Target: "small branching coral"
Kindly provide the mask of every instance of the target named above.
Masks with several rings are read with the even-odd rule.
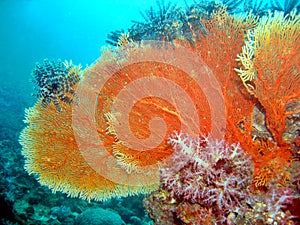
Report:
[[[222,141],[215,140],[210,136],[204,136],[201,138],[193,138],[186,134],[179,133],[174,133],[170,138],[168,143],[173,146],[175,152],[166,163],[166,167],[162,168],[161,173],[161,183],[170,191],[172,196],[190,201],[194,203],[198,203],[213,208],[217,211],[222,211],[228,213],[234,211],[243,204],[248,197],[252,180],[253,170],[253,166],[251,160],[239,146],[234,144],[229,145]]]
[[[73,66],[72,61],[68,62],[61,62],[61,60],[57,60],[57,61],[45,59],[43,65],[37,63],[35,67],[32,72],[37,88],[36,88],[38,93],[37,96],[42,99],[42,106],[44,107],[48,106],[52,101],[57,109],[57,111],[61,111],[61,107],[59,101],[62,101],[70,104],[73,100],[74,94],[74,85],[79,82],[80,78],[80,72],[81,66]]]

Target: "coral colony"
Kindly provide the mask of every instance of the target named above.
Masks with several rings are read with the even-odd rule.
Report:
[[[233,144],[229,146],[223,141],[218,141],[209,136],[204,136],[198,139],[194,139],[185,134],[181,134],[176,133],[171,135],[168,142],[175,150],[166,166],[161,171],[161,181],[164,187],[170,190],[171,196],[184,199],[194,203],[199,203],[203,202],[208,206],[212,208],[215,206],[219,211],[235,211],[237,206],[241,206],[243,201],[246,201],[250,193],[250,186],[253,176],[253,166],[251,160],[244,152],[239,145]]]
[[[161,170],[161,181],[162,187],[150,195],[145,201],[145,205],[157,224],[161,224],[161,221],[169,221],[163,224],[176,224],[175,213],[178,219],[188,224],[259,224],[263,222],[266,224],[288,224],[291,215],[285,212],[286,204],[291,204],[294,197],[290,188],[276,188],[272,187],[266,195],[254,195],[251,191],[251,184],[253,180],[253,165],[250,157],[243,151],[239,145],[233,144],[229,145],[223,140],[216,140],[209,136],[204,136],[195,139],[186,134],[176,132],[170,136],[168,143],[174,147],[174,154],[166,161],[166,165]]]
[[[300,150],[300,18],[298,1],[288,1],[282,6],[276,1],[269,6],[247,1],[228,1],[222,5],[215,3],[195,3],[184,8],[158,1],[158,10],[151,8],[143,14],[144,22],[134,21],[131,28],[110,33],[107,42],[115,47],[103,48],[101,57],[92,65],[84,70],[70,63],[45,60],[43,64],[37,64],[33,72],[39,99],[34,106],[26,110],[26,126],[20,137],[25,159],[25,169],[31,174],[36,174],[39,182],[55,191],[59,191],[88,200],[106,200],[113,197],[126,196],[141,193],[147,194],[144,204],[150,216],[156,224],[297,224],[299,213],[300,173],[299,168]],[[131,134],[140,139],[147,139],[152,133],[150,122],[160,116],[165,122],[165,134],[158,145],[147,151],[140,151],[125,143],[118,134],[119,117],[122,112],[113,110],[114,101],[122,90],[144,77],[152,80],[159,78],[172,81],[188,96],[200,121],[193,121],[199,128],[196,134],[181,126],[182,116],[178,110],[182,96],[172,93],[168,101],[153,94],[138,99],[136,94],[131,95],[135,103],[130,112],[128,121]],[[186,62],[186,68],[196,66],[186,53],[177,54],[176,50],[183,48],[193,54],[209,67],[219,85],[225,108],[225,126],[218,129],[225,133],[221,137],[215,138],[212,133],[214,118],[207,97],[196,81],[197,76],[179,68],[174,63]],[[87,105],[83,108],[78,127],[72,128],[72,107],[81,102],[76,94],[79,83],[81,92],[85,93],[84,103],[95,95],[96,104]],[[131,185],[118,181],[126,177],[135,180],[152,176],[143,169],[156,164],[159,178],[152,183],[142,182]],[[97,139],[101,140],[106,153],[96,157],[82,154],[82,148],[87,152],[97,152],[100,146],[83,124],[92,121],[94,125]],[[172,54],[167,64],[154,60],[159,58],[160,52]],[[161,93],[165,86],[140,86],[145,90]],[[108,168],[111,173],[105,176],[94,169],[91,165]],[[108,74],[109,78],[99,91],[95,82]],[[148,44],[145,40],[168,41],[168,44]],[[79,145],[74,134],[79,131],[83,142]],[[240,13],[242,8],[251,9],[252,13]],[[148,57],[152,60],[133,61],[137,59]],[[105,161],[110,156],[116,163]],[[93,120],[88,119],[90,114],[95,114]],[[88,163],[87,158],[93,163]]]

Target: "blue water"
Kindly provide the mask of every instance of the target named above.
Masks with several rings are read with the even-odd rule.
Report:
[[[132,20],[142,21],[143,20],[139,12],[149,8],[151,6],[156,6],[156,0],[148,0],[144,1],[136,0],[111,0],[107,1],[93,0],[82,1],[78,0],[0,0],[0,60],[1,64],[0,71],[0,82],[9,85],[13,84],[15,88],[21,89],[32,90],[30,81],[31,75],[31,71],[37,61],[41,61],[45,58],[59,58],[68,60],[72,59],[75,64],[81,63],[83,65],[90,64],[100,56],[100,48],[104,45],[108,33],[118,29],[130,27]],[[172,1],[183,5],[183,1]]]
[[[123,28],[125,29],[131,26],[131,20],[143,21],[140,12],[152,6],[156,7],[156,0],[107,0],[107,1],[95,0],[0,0],[0,61],[1,65],[0,70],[0,82],[11,84],[19,88],[30,88],[31,84],[29,80],[31,76],[31,71],[37,61],[41,61],[45,58],[50,58],[72,59],[75,64],[81,63],[83,65],[90,64],[100,56],[100,47],[104,45],[108,32]],[[176,0],[172,2],[184,5],[184,0]],[[188,4],[193,3],[195,0],[186,0]]]

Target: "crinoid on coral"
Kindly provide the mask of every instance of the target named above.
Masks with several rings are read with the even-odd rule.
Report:
[[[272,11],[281,11],[286,15],[290,14],[293,10],[297,10],[298,14],[299,13],[300,7],[300,2],[297,0],[287,0],[281,1],[275,0],[271,0]],[[283,6],[282,4],[283,2]]]
[[[133,41],[138,42],[145,40],[152,40],[167,41],[171,43],[178,38],[187,40],[193,44],[194,38],[195,33],[199,39],[203,35],[207,34],[207,30],[203,25],[200,19],[205,10],[205,9],[200,7],[200,5],[194,4],[186,9],[183,8],[169,2],[165,5],[164,1],[157,0],[157,6],[158,10],[152,7],[144,12],[140,12],[144,20],[143,22],[133,21],[133,25],[128,29],[128,32],[124,32],[124,30],[119,30],[111,32],[108,36],[108,40],[105,42],[114,46],[118,46],[119,41],[125,37],[124,33],[128,34],[128,38]]]
[[[245,0],[244,3],[244,11],[246,12],[250,12],[250,11],[254,14],[260,16],[262,16],[266,14],[268,10],[270,10],[268,6],[268,3],[262,0]]]
[[[158,10],[157,11],[152,7],[144,12],[145,13],[141,12],[142,17],[144,18],[144,22],[140,22],[134,21],[134,26],[133,24],[134,29],[129,29],[129,31],[133,37],[137,37],[137,39],[142,40],[154,40],[171,41],[176,38],[178,29],[181,25],[179,21],[177,21],[177,16],[181,11],[176,5],[169,2],[166,6],[163,1],[157,1],[157,2]]]
[[[107,43],[113,46],[124,46],[131,42],[132,40],[131,36],[130,38],[130,33],[128,33],[123,30],[119,30],[111,32],[107,35],[108,39],[106,40],[106,44]]]
[[[32,72],[33,78],[34,76],[34,81],[37,85],[37,96],[42,99],[42,106],[45,107],[52,103],[52,101],[58,111],[62,111],[61,110],[60,102],[72,103],[74,95],[74,85],[79,82],[80,78],[80,72],[81,66],[73,66],[72,61],[68,62],[63,62],[60,60],[51,60],[45,59],[42,65],[37,63],[35,67]]]

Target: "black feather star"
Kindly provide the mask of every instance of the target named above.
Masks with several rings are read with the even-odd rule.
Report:
[[[73,102],[74,92],[74,85],[79,82],[80,78],[80,72],[81,66],[73,66],[72,61],[68,62],[63,62],[60,60],[51,60],[45,59],[42,65],[37,63],[35,67],[32,72],[34,78],[34,82],[37,86],[37,97],[42,98],[42,106],[45,107],[53,102],[57,110],[58,111],[62,111],[60,104],[60,101],[70,104]]]

